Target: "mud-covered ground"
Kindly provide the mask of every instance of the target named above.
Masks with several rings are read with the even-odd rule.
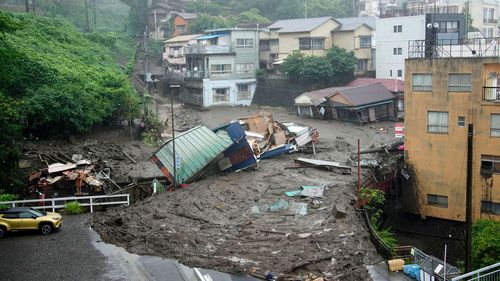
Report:
[[[284,169],[292,164],[295,157],[314,157],[310,155],[292,154],[261,161],[257,169],[224,175],[213,176],[192,184],[186,188],[158,195],[149,200],[139,202],[133,206],[114,209],[93,216],[93,226],[102,236],[103,240],[122,246],[133,253],[148,254],[177,259],[184,264],[230,272],[237,272],[262,275],[269,270],[287,279],[296,280],[309,273],[325,277],[329,280],[369,280],[365,265],[379,262],[380,258],[376,253],[363,222],[354,209],[356,182],[357,175],[354,167],[351,175],[342,175],[312,168],[306,169]],[[356,139],[361,138],[362,149],[394,141],[394,136],[391,123],[361,126],[333,121],[323,121],[311,119],[303,119],[284,109],[229,108],[225,107],[202,112],[192,112],[203,123],[210,127],[263,110],[272,112],[275,120],[283,122],[297,122],[317,127],[321,135],[317,159],[332,160],[347,164],[350,154],[356,151]],[[326,185],[324,197],[316,200],[286,196],[283,192],[297,189],[303,185]],[[287,211],[269,212],[265,209],[281,199],[291,202],[308,203],[308,214],[304,216],[291,214]],[[345,218],[336,218],[332,213],[334,206],[347,212]]]

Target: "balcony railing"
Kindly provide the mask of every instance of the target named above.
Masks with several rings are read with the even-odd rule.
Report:
[[[230,45],[207,45],[193,44],[195,45],[185,46],[184,49],[184,55],[191,54],[228,54],[233,53],[233,47]]]
[[[408,43],[408,52],[409,58],[436,58],[481,57],[497,57],[500,53],[499,38],[475,38],[471,39],[450,39],[428,40],[410,40]]]
[[[498,23],[498,20],[496,19],[488,18],[484,18],[483,21],[483,23],[490,23],[494,24]]]
[[[386,9],[381,12],[380,17],[383,18],[399,17],[408,16],[412,16],[430,14],[458,13],[460,12],[458,6],[435,7],[433,6],[424,6],[418,5],[420,6],[406,8],[402,8]]]
[[[500,103],[500,87],[489,87],[485,86],[484,88],[483,86],[483,101],[496,102]]]

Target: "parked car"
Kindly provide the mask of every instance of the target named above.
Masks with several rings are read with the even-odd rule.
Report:
[[[0,239],[8,232],[12,231],[35,230],[39,230],[44,236],[60,228],[62,223],[62,217],[60,214],[53,212],[47,212],[25,207],[18,208],[13,208],[0,212]]]

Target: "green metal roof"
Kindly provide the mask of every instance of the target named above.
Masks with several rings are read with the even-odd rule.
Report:
[[[220,154],[233,144],[230,138],[218,135],[205,126],[197,126],[185,132],[181,133],[175,137],[176,156],[179,160],[180,164],[177,168],[177,183],[188,183],[196,180],[195,176],[202,170]],[[158,150],[154,154],[170,173],[173,171],[173,143],[171,138]]]

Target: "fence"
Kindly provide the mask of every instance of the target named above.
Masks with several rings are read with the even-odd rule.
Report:
[[[498,263],[485,267],[475,271],[470,272],[466,274],[455,277],[450,280],[455,281],[500,281],[500,262],[499,261]]]
[[[412,40],[408,41],[408,54],[409,58],[443,58],[466,57],[496,57],[500,55],[499,38],[483,38],[461,39],[438,39],[434,40]]]
[[[96,206],[115,205],[130,204],[130,194],[117,194],[115,195],[84,196],[78,197],[66,197],[45,199],[41,199],[21,200],[0,202],[0,205],[10,205],[13,207],[31,207],[35,209],[51,209],[54,213],[58,209],[62,209],[67,202],[77,201],[81,206],[86,207],[90,207],[90,212],[92,213],[95,205]],[[102,203],[102,199],[107,200]],[[45,204],[50,201],[49,205]],[[62,204],[55,202],[63,202]],[[119,201],[112,201],[117,200]]]

